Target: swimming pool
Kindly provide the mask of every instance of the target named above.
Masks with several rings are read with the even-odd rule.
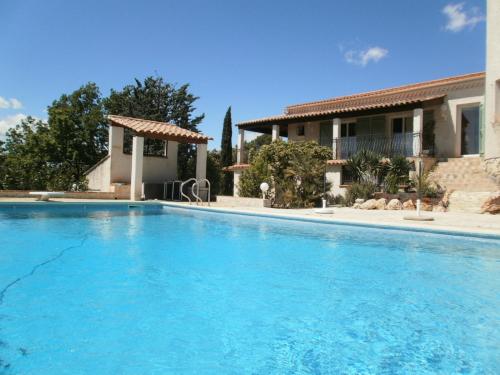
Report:
[[[60,204],[0,205],[0,374],[202,374],[437,373],[498,373],[500,366],[500,240],[306,222],[206,212],[153,205],[130,207],[126,205],[61,205]]]

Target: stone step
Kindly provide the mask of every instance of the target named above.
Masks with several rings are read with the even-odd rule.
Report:
[[[495,182],[488,176],[483,167],[481,158],[477,157],[468,157],[464,158],[452,158],[439,162],[429,176],[430,180],[436,183],[447,190],[455,190],[475,192],[495,191],[500,189]]]
[[[458,191],[454,191],[449,198],[449,203],[448,210],[451,212],[463,212],[480,213],[482,205],[490,195],[490,192],[482,192]]]

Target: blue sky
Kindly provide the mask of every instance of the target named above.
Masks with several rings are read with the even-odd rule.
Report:
[[[104,95],[108,95],[111,88],[120,88],[138,78],[158,74],[173,82],[191,84],[192,92],[200,97],[196,107],[207,115],[200,129],[215,138],[210,147],[219,147],[223,117],[228,106],[233,105],[233,122],[282,113],[287,105],[459,74],[485,70],[485,1],[397,0],[375,1],[366,0],[334,1],[303,0],[213,1],[200,0],[134,1],[0,0],[0,134],[24,114],[46,119],[46,107],[63,93],[70,92],[89,81],[96,82]]]

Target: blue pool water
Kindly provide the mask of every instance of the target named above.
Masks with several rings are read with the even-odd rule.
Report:
[[[500,240],[322,224],[157,207],[48,205],[0,206],[0,374],[351,374],[500,373]]]

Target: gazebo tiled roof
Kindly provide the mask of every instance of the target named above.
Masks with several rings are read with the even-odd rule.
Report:
[[[112,125],[129,129],[139,136],[150,138],[175,141],[183,143],[204,144],[213,139],[209,136],[184,129],[176,125],[168,123],[135,118],[113,115],[106,116]]]

